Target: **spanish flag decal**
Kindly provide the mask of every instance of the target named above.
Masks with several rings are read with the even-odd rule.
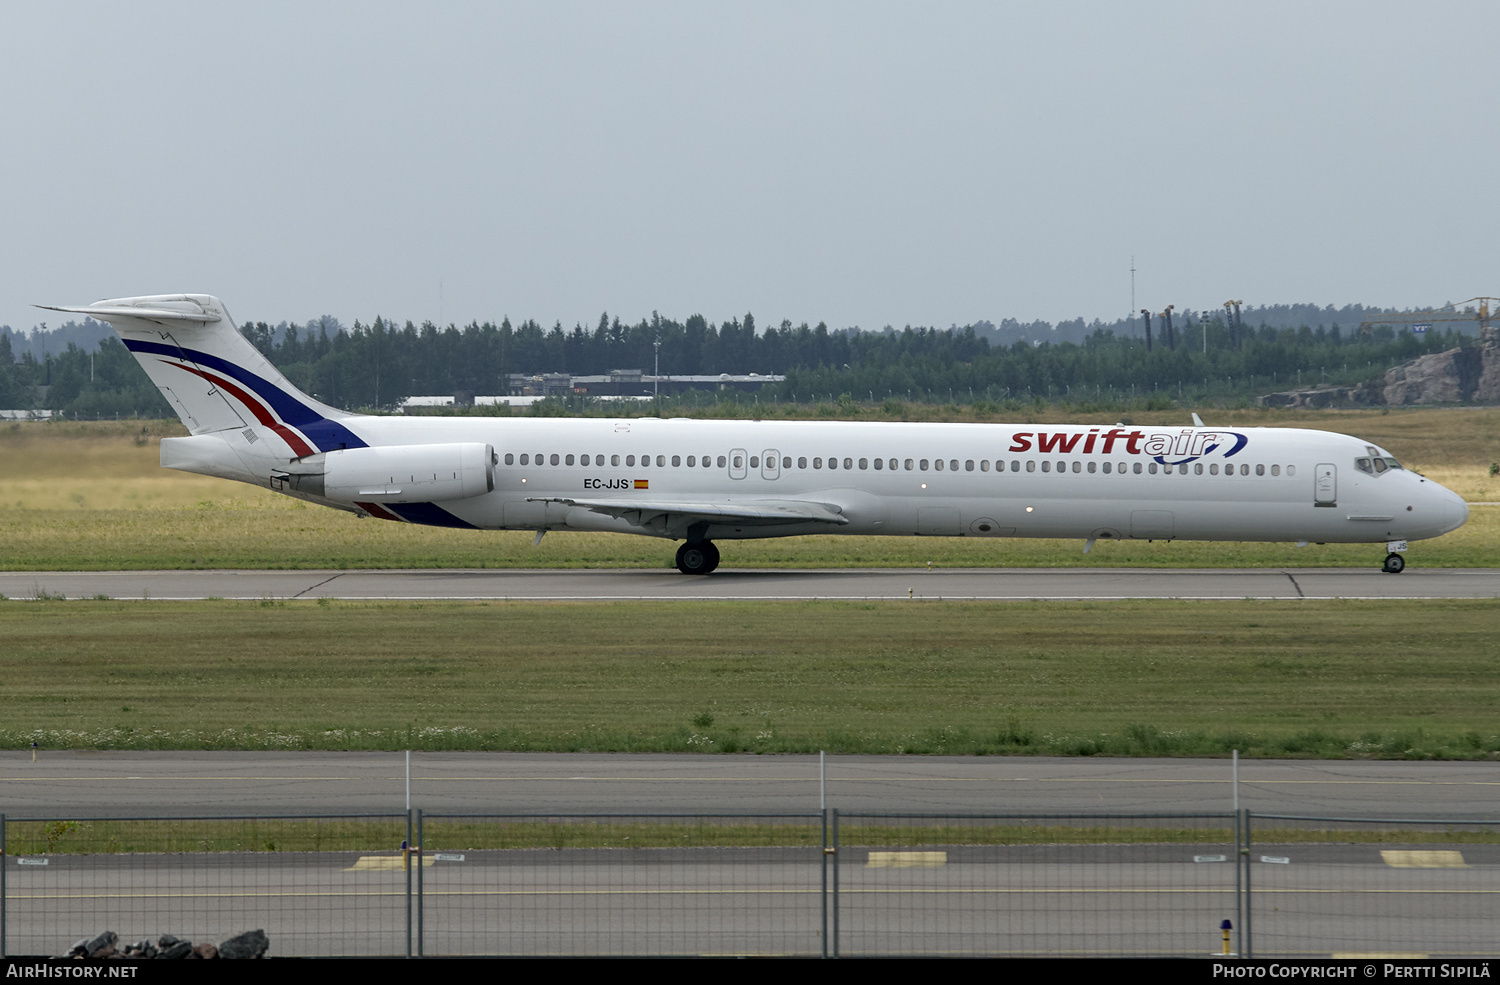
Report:
[[[645,489],[649,488],[649,480],[643,479],[636,479],[634,482],[634,489]]]

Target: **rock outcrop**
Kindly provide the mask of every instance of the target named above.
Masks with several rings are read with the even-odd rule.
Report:
[[[1397,406],[1421,404],[1500,404],[1500,340],[1488,334],[1482,342],[1420,357],[1387,371],[1383,379],[1352,387],[1324,386],[1265,394],[1258,399],[1266,407],[1319,408],[1339,406]]]
[[[1385,376],[1384,396],[1386,404],[1395,405],[1442,403],[1468,403],[1487,404],[1500,403],[1500,344],[1489,338],[1482,343],[1424,356],[1388,371]]]

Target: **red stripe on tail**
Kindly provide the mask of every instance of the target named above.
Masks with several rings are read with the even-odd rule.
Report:
[[[313,454],[315,450],[299,435],[273,418],[267,408],[237,385],[223,378],[193,366],[180,363],[168,363],[200,376],[216,386],[232,394],[249,409],[259,422],[283,438],[296,454],[301,457]]]

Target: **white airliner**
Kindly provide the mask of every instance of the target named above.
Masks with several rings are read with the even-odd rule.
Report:
[[[221,301],[208,295],[158,295],[52,308],[110,322],[192,433],[161,441],[164,467],[249,482],[315,503],[389,521],[482,529],[616,531],[681,540],[675,563],[684,574],[708,574],[720,563],[715,541],[813,534],[1079,538],[1090,548],[1097,539],[1202,540],[1385,543],[1387,573],[1403,571],[1406,541],[1440,536],[1465,524],[1469,508],[1457,494],[1399,465],[1385,450],[1354,437],[1305,429],[971,424],[390,417],[349,414],[301,394],[240,334]]]

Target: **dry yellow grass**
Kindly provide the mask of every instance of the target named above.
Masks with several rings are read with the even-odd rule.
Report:
[[[530,534],[482,533],[357,520],[349,514],[319,509],[251,485],[163,470],[159,465],[160,438],[185,432],[177,422],[18,423],[0,428],[0,568],[31,569],[126,567],[366,567],[485,566],[663,566],[671,559],[671,546],[651,539],[614,535],[568,534],[532,547]],[[1103,544],[1085,559],[1074,542],[953,540],[940,543],[892,538],[793,538],[734,545],[734,566],[919,565],[934,559],[949,565],[1113,564],[1178,565],[1358,565],[1378,563],[1366,548],[1333,546],[1297,551],[1289,545]],[[1489,476],[1490,463],[1500,461],[1500,408],[1426,409],[1387,411],[1205,411],[1207,421],[1228,425],[1313,427],[1355,434],[1385,446],[1403,461],[1473,501],[1500,501],[1500,477]],[[1500,507],[1477,507],[1467,527],[1438,541],[1425,542],[1411,561],[1418,565],[1490,566],[1500,557]],[[1047,411],[1009,415],[1014,420],[1096,424],[1110,415]],[[1181,424],[1184,411],[1132,414],[1137,424]],[[931,408],[935,416],[974,420],[944,408]]]
[[[187,433],[179,427],[135,423],[131,429],[118,428],[106,423],[68,426],[62,424],[54,434],[48,424],[15,424],[0,433],[0,504],[9,509],[46,511],[139,509],[195,507],[203,501],[227,506],[277,499],[274,493],[245,484],[162,469],[159,462],[161,436]]]

